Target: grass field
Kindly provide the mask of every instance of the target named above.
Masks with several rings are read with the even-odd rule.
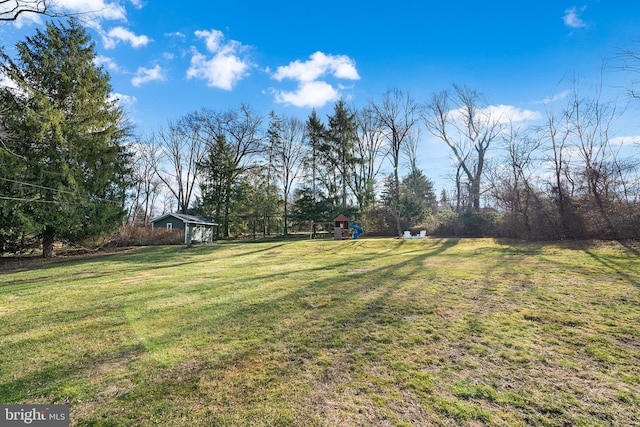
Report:
[[[351,241],[292,241],[249,243],[222,243],[210,246],[141,248],[105,257],[44,264],[17,269],[5,263],[0,274],[0,403],[70,403],[72,425],[255,426],[476,426],[480,425],[525,426],[640,426],[640,247],[600,242],[526,243],[485,239],[435,239],[403,241],[392,238]]]

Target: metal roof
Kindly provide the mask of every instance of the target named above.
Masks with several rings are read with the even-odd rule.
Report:
[[[152,222],[156,222],[164,219],[171,216],[182,221],[183,223],[188,224],[206,225],[210,226],[214,226],[219,225],[208,218],[178,213],[168,213],[156,218],[152,219]]]

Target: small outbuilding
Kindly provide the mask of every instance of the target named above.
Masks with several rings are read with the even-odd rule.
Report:
[[[187,244],[193,242],[213,242],[215,234],[215,227],[219,225],[208,218],[178,213],[169,213],[152,219],[152,228],[157,229],[178,230],[184,232],[184,243]]]

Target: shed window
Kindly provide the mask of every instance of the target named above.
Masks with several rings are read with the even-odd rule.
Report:
[[[166,225],[166,229],[168,230],[172,230],[173,228],[173,224],[170,222],[169,221]]]

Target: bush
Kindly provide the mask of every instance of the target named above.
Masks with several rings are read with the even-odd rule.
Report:
[[[128,226],[123,226],[116,231],[111,239],[110,245],[117,246],[146,246],[169,245],[184,244],[184,232],[180,230],[154,229],[150,227]]]
[[[490,212],[483,213],[467,212],[458,217],[459,222],[462,224],[462,237],[475,237],[496,236],[496,225],[499,217],[498,213]]]
[[[451,211],[443,211],[435,215],[431,221],[426,227],[428,234],[443,237],[485,237],[497,235],[497,226],[500,215],[494,212],[466,212],[461,214],[457,214]]]

